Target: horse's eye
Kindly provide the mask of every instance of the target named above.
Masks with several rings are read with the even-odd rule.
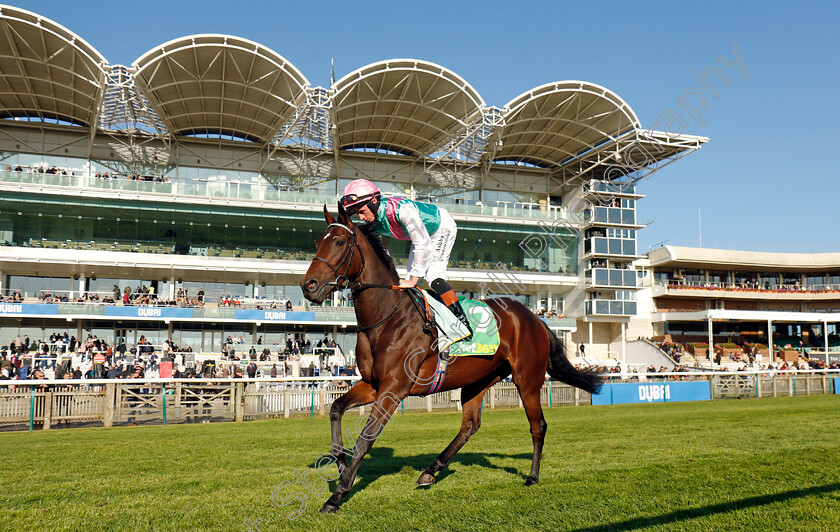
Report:
[[[345,242],[343,241],[336,241],[335,245],[339,247],[340,247],[344,246]]]

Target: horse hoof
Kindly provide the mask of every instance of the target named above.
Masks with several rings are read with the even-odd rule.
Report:
[[[428,473],[424,472],[419,478],[416,483],[419,486],[428,486],[434,483],[436,480],[434,476]]]
[[[320,509],[320,513],[333,513],[337,512],[339,508],[337,505],[333,505],[329,503],[325,503],[323,507]]]
[[[536,484],[538,483],[538,479],[533,477],[528,477],[524,485],[527,487],[527,486],[531,486]]]

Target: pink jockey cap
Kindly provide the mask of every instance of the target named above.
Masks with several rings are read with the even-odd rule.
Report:
[[[340,201],[341,205],[346,209],[368,201],[375,195],[380,194],[380,191],[376,185],[370,181],[365,179],[355,179],[346,186],[342,197]]]

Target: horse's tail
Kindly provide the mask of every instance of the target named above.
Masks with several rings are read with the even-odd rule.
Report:
[[[565,354],[565,347],[563,343],[547,325],[543,322],[549,335],[550,345],[548,367],[547,371],[551,378],[581,389],[591,393],[597,393],[600,388],[601,384],[596,370],[591,368],[583,369],[578,369],[573,366]]]

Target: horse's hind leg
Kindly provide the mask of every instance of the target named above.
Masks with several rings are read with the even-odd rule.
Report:
[[[530,424],[530,431],[532,435],[534,449],[533,454],[531,472],[525,483],[526,487],[538,483],[540,469],[541,457],[547,426],[543,413],[540,395],[541,387],[541,383],[536,383],[530,386],[522,385],[517,385],[523,405]]]
[[[481,423],[481,406],[483,398],[487,390],[500,379],[496,376],[489,384],[485,381],[468,385],[462,389],[463,414],[461,428],[458,434],[446,448],[437,456],[433,462],[421,475],[417,481],[417,485],[424,486],[429,485],[435,482],[435,473],[446,467],[453,457],[479,428]]]
[[[340,397],[333,402],[330,411],[331,433],[332,440],[331,449],[331,453],[335,458],[341,475],[346,468],[345,455],[345,450],[342,438],[342,417],[347,410],[356,406],[366,405],[373,402],[376,396],[376,392],[371,385],[362,381],[358,381],[353,387]]]

